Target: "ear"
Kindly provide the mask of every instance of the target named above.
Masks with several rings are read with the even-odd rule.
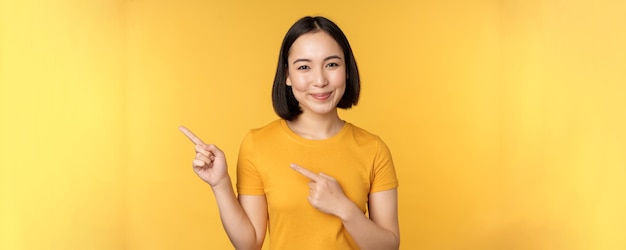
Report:
[[[286,85],[288,86],[292,86],[292,85],[289,75],[288,70],[285,75],[287,76],[285,76],[286,78]]]

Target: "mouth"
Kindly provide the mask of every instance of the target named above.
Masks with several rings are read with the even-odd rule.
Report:
[[[327,93],[323,93],[311,94],[311,96],[317,100],[326,100],[331,96],[332,92],[325,92]]]

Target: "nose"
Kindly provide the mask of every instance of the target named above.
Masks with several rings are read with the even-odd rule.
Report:
[[[328,79],[323,69],[319,69],[321,70],[317,70],[315,76],[313,83],[314,86],[317,87],[322,88],[329,84]]]

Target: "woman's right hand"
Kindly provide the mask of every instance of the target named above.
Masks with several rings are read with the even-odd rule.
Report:
[[[209,184],[213,188],[223,185],[230,185],[230,178],[228,174],[226,159],[224,154],[215,144],[207,144],[205,143],[188,129],[180,125],[179,130],[195,144],[195,149],[196,155],[193,161],[193,168],[195,172],[201,179]]]

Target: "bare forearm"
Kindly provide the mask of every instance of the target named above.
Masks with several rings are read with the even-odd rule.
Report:
[[[352,238],[362,250],[373,249],[384,249],[395,250],[399,249],[399,235],[389,230],[384,229],[365,216],[355,205],[347,209],[348,211],[341,218],[344,226],[347,230]]]
[[[230,180],[219,187],[213,187],[213,190],[218,206],[222,223],[225,230],[231,242],[236,249],[246,250],[251,249],[260,249],[261,245],[257,241],[256,233],[252,224],[236,197]]]

